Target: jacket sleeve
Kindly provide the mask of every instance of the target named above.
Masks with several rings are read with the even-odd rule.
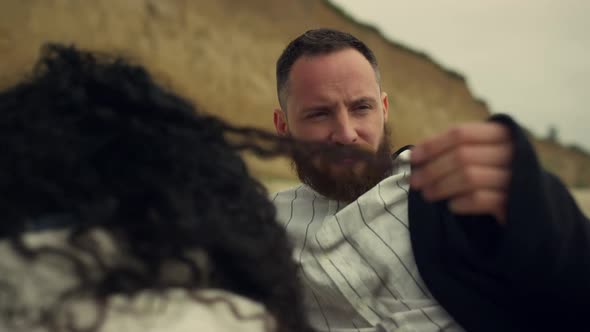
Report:
[[[498,121],[511,129],[515,150],[507,208],[507,222],[498,244],[497,251],[490,263],[498,269],[503,270],[506,278],[519,287],[521,296],[529,301],[537,301],[544,304],[537,309],[539,314],[555,313],[557,306],[567,307],[574,306],[573,310],[563,310],[563,318],[576,319],[572,314],[590,313],[590,309],[583,305],[590,297],[590,222],[581,211],[565,186],[555,177],[542,169],[531,146],[524,133],[513,120],[506,116],[494,116],[491,121]]]
[[[580,210],[565,186],[554,176],[543,170],[523,130],[510,118],[503,114],[490,118],[510,128],[514,145],[514,157],[512,165],[512,178],[508,194],[506,226],[499,226],[491,216],[460,216],[450,213],[445,202],[430,204],[423,200],[419,192],[410,191],[409,208],[412,245],[420,273],[433,295],[453,317],[469,331],[558,331],[584,323],[590,308],[585,303],[590,297],[590,223]]]

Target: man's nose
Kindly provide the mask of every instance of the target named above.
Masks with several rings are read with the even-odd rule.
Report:
[[[356,143],[358,139],[358,135],[354,124],[346,112],[343,113],[345,114],[341,114],[334,119],[333,127],[330,142],[334,143],[346,145]]]

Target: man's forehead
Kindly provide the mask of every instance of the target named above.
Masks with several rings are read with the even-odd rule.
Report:
[[[287,87],[289,91],[287,98],[296,98],[300,102],[320,102],[329,101],[336,97],[344,97],[351,100],[366,98],[377,99],[380,91],[373,69],[367,61],[366,66],[359,64],[355,64],[348,59],[336,59],[332,63],[328,57],[327,61],[316,61],[316,59],[310,59],[308,63],[303,62],[294,67],[290,76]]]
[[[374,71],[370,62],[358,51],[352,48],[347,48],[345,49],[339,50],[332,52],[317,54],[305,54],[298,58],[293,64],[291,70],[291,74],[296,71],[311,69],[334,69],[338,68],[343,64],[353,65],[357,68],[369,71]]]

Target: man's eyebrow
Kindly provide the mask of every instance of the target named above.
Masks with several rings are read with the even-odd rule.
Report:
[[[368,104],[375,105],[377,104],[377,100],[376,99],[372,97],[365,96],[352,100],[349,104],[353,106],[366,103]]]
[[[302,109],[302,113],[312,112],[317,111],[328,111],[333,108],[333,105],[325,104],[320,104],[316,105],[310,106]]]

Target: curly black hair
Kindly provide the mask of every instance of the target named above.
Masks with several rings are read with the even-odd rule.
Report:
[[[146,70],[119,57],[79,50],[71,46],[48,44],[43,49],[41,58],[28,79],[0,93],[0,237],[11,242],[18,253],[28,259],[43,259],[48,254],[60,255],[60,250],[28,248],[21,236],[33,230],[62,226],[70,230],[68,240],[72,245],[93,254],[92,269],[100,268],[100,278],[88,278],[88,262],[76,262],[79,285],[63,294],[64,299],[78,293],[90,294],[99,303],[114,294],[133,295],[144,290],[222,288],[261,302],[276,318],[280,331],[310,331],[305,318],[296,266],[292,260],[290,244],[284,230],[275,222],[275,210],[264,187],[249,174],[238,150],[249,149],[261,155],[273,155],[279,153],[272,135],[254,129],[236,128],[213,116],[200,112],[197,107],[154,82]],[[97,248],[84,240],[87,234],[98,227],[117,240],[118,255],[129,257],[133,264],[103,265]],[[192,273],[184,281],[161,279],[161,271],[169,261],[182,262]],[[192,249],[202,249],[207,254],[211,269],[204,270],[189,254]],[[59,225],[49,224],[50,216],[66,216]],[[260,145],[252,138],[270,141],[271,148]],[[50,325],[51,313],[40,316]]]

